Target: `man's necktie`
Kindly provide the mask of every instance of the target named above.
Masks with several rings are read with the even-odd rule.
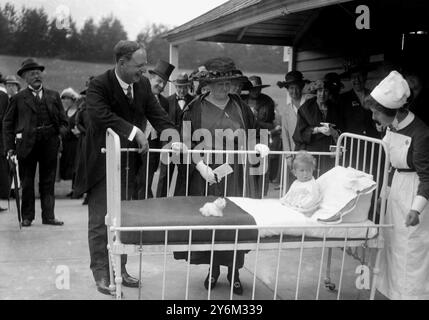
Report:
[[[36,101],[39,102],[41,101],[40,93],[42,89],[43,88],[41,88],[37,90],[36,90],[29,88],[31,92],[32,92],[34,96]]]
[[[128,101],[130,105],[133,103],[132,88],[130,84],[127,89],[127,93],[126,94]]]

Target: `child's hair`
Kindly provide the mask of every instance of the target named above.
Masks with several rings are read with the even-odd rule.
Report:
[[[306,151],[302,151],[304,150],[298,152],[293,160],[293,165],[292,163],[293,169],[296,169],[296,164],[299,163],[304,164],[308,166],[311,166],[313,170],[314,169],[316,165],[316,161],[314,157]]]

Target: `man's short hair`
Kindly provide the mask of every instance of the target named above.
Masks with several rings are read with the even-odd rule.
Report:
[[[125,58],[127,61],[130,60],[133,54],[140,49],[144,49],[144,47],[138,43],[134,41],[125,40],[121,40],[115,45],[114,50],[116,62],[118,62],[121,58]]]

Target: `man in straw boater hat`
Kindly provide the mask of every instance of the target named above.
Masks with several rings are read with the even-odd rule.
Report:
[[[3,121],[3,129],[5,148],[9,157],[16,155],[19,163],[20,175],[22,186],[22,226],[30,227],[35,217],[35,196],[34,183],[36,167],[39,163],[39,185],[42,213],[42,224],[60,226],[64,223],[56,219],[54,211],[55,201],[54,189],[57,163],[57,156],[59,144],[59,135],[64,135],[67,131],[68,123],[63,108],[59,93],[44,87],[42,83],[44,67],[31,57],[23,61],[21,67],[17,72],[18,76],[24,79],[28,87],[13,96]]]
[[[394,174],[388,198],[384,224],[394,224],[394,228],[383,229],[385,241],[380,260],[377,288],[381,293],[390,299],[429,299],[429,207],[427,203],[429,196],[429,129],[424,122],[407,109],[407,101],[410,96],[410,89],[405,79],[397,71],[393,71],[378,84],[370,94],[367,102],[373,114],[373,119],[382,126],[387,127],[386,134],[383,140],[387,145],[390,162],[394,170]]]
[[[146,71],[147,59],[146,50],[136,42],[132,41],[121,40],[114,46],[114,51],[116,63],[114,68],[107,71],[91,80],[88,87],[86,99],[90,125],[87,130],[87,142],[85,147],[87,180],[85,188],[76,192],[88,192],[88,236],[91,262],[90,266],[99,292],[106,294],[110,294],[109,264],[107,246],[107,229],[105,223],[105,216],[107,211],[106,188],[106,159],[101,150],[105,145],[105,137],[106,131],[109,127],[118,134],[123,148],[138,148],[143,152],[148,150],[149,144],[142,126],[145,121],[149,120],[154,128],[159,132],[165,129],[174,129],[174,125],[168,118],[167,114],[159,104],[151,90],[150,81],[142,74]],[[121,177],[121,195],[122,199],[133,194],[135,187],[134,183],[129,183],[126,190],[126,175],[134,177],[141,162],[141,154],[130,155],[128,163],[126,154],[121,154],[122,160]],[[123,255],[120,263],[121,273],[114,275],[116,279],[121,279],[123,285],[130,287],[139,287],[139,281],[128,274],[125,268],[126,255]],[[133,178],[128,180],[133,182]]]

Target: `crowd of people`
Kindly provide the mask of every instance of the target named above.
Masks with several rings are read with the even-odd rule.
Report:
[[[243,196],[260,198],[267,194],[269,182],[279,183],[281,161],[279,156],[269,155],[268,171],[251,176],[249,167],[241,165],[237,155],[231,163],[232,171],[227,180],[218,180],[214,170],[227,160],[215,164],[202,159],[190,165],[166,163],[158,153],[144,153],[150,148],[161,149],[166,142],[161,139],[162,131],[169,129],[193,136],[196,130],[204,129],[210,133],[210,141],[196,141],[184,136],[170,146],[179,153],[203,143],[207,147],[240,150],[248,148],[245,137],[218,135],[220,129],[244,133],[252,129],[268,132],[267,142],[259,134],[255,149],[262,158],[271,150],[328,152],[343,131],[386,140],[389,145],[390,158],[395,171],[387,209],[387,219],[398,227],[390,232],[384,257],[385,264],[380,291],[390,298],[428,297],[429,252],[428,221],[424,214],[429,193],[429,128],[427,80],[416,69],[408,68],[390,74],[372,92],[366,87],[367,77],[373,66],[365,61],[349,67],[341,74],[329,72],[322,78],[309,81],[297,70],[286,73],[284,81],[278,81],[277,87],[287,89],[287,103],[283,106],[261,91],[268,86],[259,75],[245,76],[228,56],[210,59],[190,74],[182,73],[169,80],[176,66],[160,59],[152,69],[146,70],[148,61],[145,49],[133,41],[120,41],[114,48],[116,66],[101,75],[89,79],[85,90],[79,93],[72,88],[64,89],[60,94],[47,88],[43,83],[44,66],[32,58],[24,60],[16,74],[27,83],[24,88],[14,75],[0,79],[0,111],[2,139],[0,145],[0,197],[9,197],[10,181],[7,159],[17,156],[22,186],[22,225],[29,228],[35,218],[35,197],[34,186],[36,165],[39,164],[39,186],[43,224],[62,226],[64,222],[57,219],[54,212],[55,199],[54,188],[56,178],[72,181],[70,196],[76,198],[85,195],[89,215],[88,238],[92,272],[99,292],[110,294],[108,270],[107,233],[105,222],[106,208],[106,156],[96,151],[105,146],[105,130],[110,127],[120,136],[122,148],[140,148],[141,153],[122,155],[122,172],[132,178],[120,180],[122,198],[133,199],[187,195],[214,195]],[[327,157],[313,158],[300,153],[295,161],[291,155],[286,157],[289,168],[288,189],[294,180],[293,189],[295,196],[290,193],[281,201],[296,207],[298,195],[314,189],[313,171],[318,167],[318,176],[333,167],[333,158]],[[244,266],[245,251],[238,251],[233,271],[233,251],[214,252],[213,265],[204,282],[204,286],[214,288],[220,273],[220,266],[226,266],[235,295],[244,293],[238,270]],[[122,277],[124,286],[139,287],[139,281],[127,273],[125,254],[122,258]],[[191,264],[210,264],[211,252],[191,252]],[[175,86],[175,93],[167,97],[162,94],[169,81]],[[312,206],[318,197],[306,199],[305,211]],[[151,188],[156,172],[159,173],[156,191]],[[343,93],[345,80],[350,80],[351,89]],[[411,185],[405,196],[401,186],[405,183]],[[190,132],[183,130],[184,122],[192,124]],[[176,253],[177,260],[186,258]],[[184,142],[193,141],[188,147]],[[416,286],[410,289],[410,281]]]

